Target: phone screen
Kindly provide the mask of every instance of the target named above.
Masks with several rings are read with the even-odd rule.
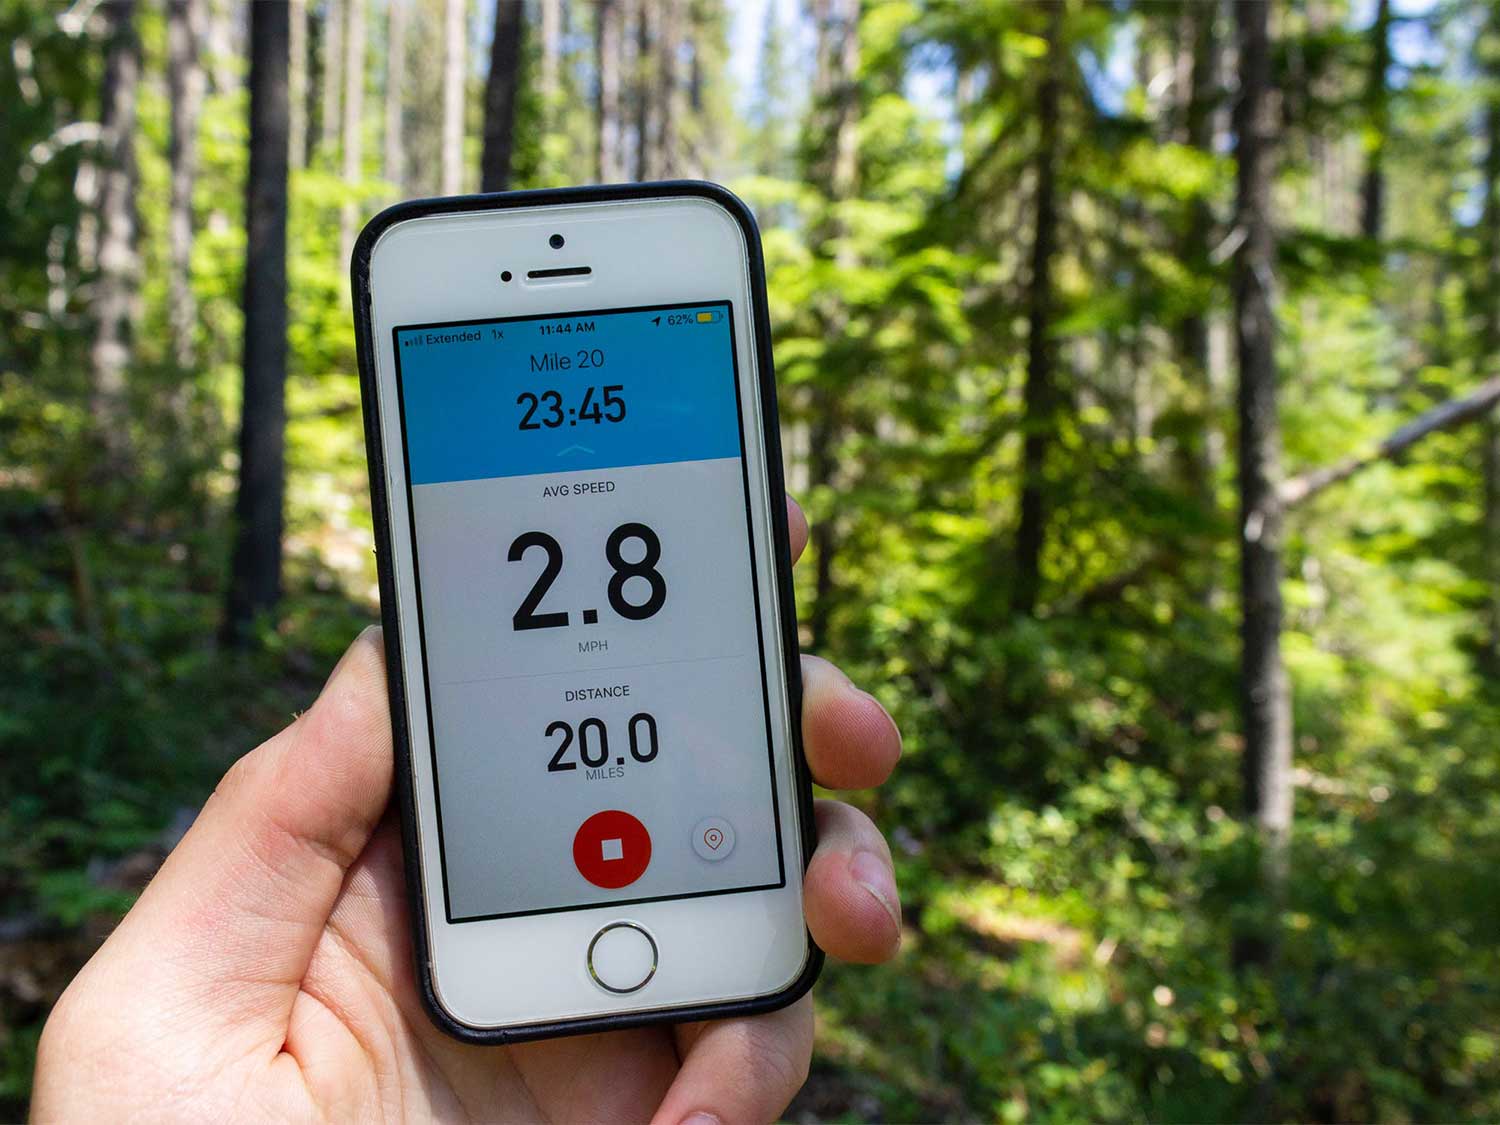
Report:
[[[732,303],[712,302],[397,327],[394,337],[445,899],[449,922],[766,889],[785,885],[764,647],[774,622],[761,621],[745,444],[747,404],[740,397]]]

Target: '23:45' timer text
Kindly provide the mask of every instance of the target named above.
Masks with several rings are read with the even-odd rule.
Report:
[[[566,406],[563,393],[552,388],[538,392],[524,391],[517,396],[516,404],[524,409],[518,423],[519,430],[535,430],[589,422],[596,423],[624,421],[627,412],[622,384],[582,387],[582,397],[576,406]],[[555,352],[531,356],[530,364],[532,372],[552,372],[575,369],[595,369],[604,367],[605,357],[602,349],[578,349],[575,357]]]

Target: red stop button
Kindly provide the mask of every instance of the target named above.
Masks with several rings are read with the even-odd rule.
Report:
[[[595,886],[607,889],[617,889],[635,882],[648,868],[652,852],[650,836],[642,822],[632,815],[618,810],[605,810],[590,816],[579,828],[573,841],[573,859],[581,875]]]

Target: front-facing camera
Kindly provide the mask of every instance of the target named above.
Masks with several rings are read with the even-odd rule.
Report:
[[[550,246],[554,249],[561,249],[565,243],[564,237],[559,233],[555,233],[550,236],[549,241]]]

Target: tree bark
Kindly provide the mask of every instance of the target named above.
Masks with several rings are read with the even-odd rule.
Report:
[[[1058,0],[1050,4],[1046,34],[1047,58],[1038,89],[1036,115],[1039,132],[1035,163],[1034,213],[1027,300],[1027,365],[1023,393],[1023,439],[1020,514],[1015,546],[1013,611],[1028,616],[1035,612],[1041,587],[1041,563],[1049,517],[1046,474],[1050,450],[1055,440],[1058,420],[1058,392],[1055,383],[1055,348],[1049,337],[1053,302],[1052,262],[1057,248],[1057,121],[1061,106],[1063,52],[1061,23],[1063,4]]]
[[[680,58],[683,29],[682,0],[662,0],[657,32],[654,99],[655,107],[653,174],[663,179],[678,177],[681,164],[679,156],[680,82]]]
[[[168,156],[170,184],[168,227],[168,318],[174,362],[185,370],[193,365],[197,315],[191,270],[194,229],[193,195],[198,163],[198,129],[207,82],[201,56],[207,14],[202,0],[169,0],[167,11],[167,71],[170,108],[170,132]]]
[[[467,46],[465,20],[466,0],[445,0],[445,23],[443,73],[443,104],[441,162],[441,190],[444,195],[460,194],[463,189],[464,105],[464,91],[466,74]]]
[[[834,93],[835,109],[833,159],[830,181],[832,198],[845,201],[855,196],[857,188],[857,149],[859,114],[859,91],[858,87],[860,55],[859,22],[861,7],[860,0],[845,0],[838,35]],[[845,247],[842,264],[852,265]]]
[[[1241,704],[1245,743],[1243,759],[1245,811],[1260,835],[1269,887],[1275,894],[1285,881],[1287,848],[1292,822],[1292,722],[1290,688],[1281,653],[1283,615],[1281,539],[1283,508],[1280,494],[1281,452],[1275,359],[1275,246],[1271,212],[1272,156],[1270,148],[1278,123],[1271,95],[1271,48],[1268,28],[1269,0],[1237,0],[1234,7],[1238,30],[1239,94],[1234,113],[1237,177],[1236,225],[1243,239],[1234,262],[1233,283],[1238,368],[1239,462],[1242,621]],[[1248,946],[1241,949],[1241,961],[1264,960],[1268,952]]]
[[[1176,348],[1185,379],[1192,392],[1194,423],[1191,434],[1183,439],[1183,472],[1205,513],[1216,510],[1217,443],[1214,422],[1209,313],[1207,308],[1194,308],[1179,321]],[[1217,22],[1221,6],[1218,0],[1184,0],[1190,41],[1184,45],[1190,58],[1182,141],[1200,152],[1211,156],[1214,150],[1214,112],[1219,93]],[[1210,259],[1214,217],[1208,201],[1200,197],[1191,202],[1181,258],[1189,268],[1203,276],[1211,269]]]
[[[286,340],[286,254],[289,118],[289,12],[283,3],[257,3],[251,8],[250,115],[250,160],[246,193],[247,248],[244,285],[243,400],[239,441],[240,466],[235,509],[235,534],[223,640],[233,645],[247,642],[256,616],[274,609],[281,596],[281,546],[283,525]]]
[[[1370,66],[1367,77],[1365,100],[1367,122],[1370,132],[1367,153],[1367,162],[1361,185],[1361,233],[1368,239],[1379,239],[1382,233],[1385,192],[1384,155],[1389,127],[1389,95],[1387,76],[1390,64],[1389,30],[1391,19],[1390,0],[1377,0],[1376,12],[1370,29]]]
[[[1480,303],[1479,353],[1481,370],[1495,370],[1500,363],[1500,59],[1492,55],[1487,68],[1488,102],[1485,115],[1486,151],[1483,168],[1484,201],[1481,216],[1480,244],[1482,260],[1475,289]],[[1500,422],[1493,408],[1486,414],[1483,432],[1483,573],[1487,588],[1488,604],[1485,662],[1491,675],[1500,678]],[[1500,15],[1492,12],[1494,40],[1500,45]]]
[[[821,117],[822,151],[815,157],[813,178],[826,196],[830,216],[811,235],[816,254],[823,256],[829,243],[836,244],[834,260],[841,268],[851,268],[856,262],[838,214],[838,205],[854,196],[857,189],[859,94],[859,0],[818,0],[813,9],[817,35],[818,70],[814,82]],[[807,462],[809,487],[818,490],[837,487],[840,451],[847,428],[844,399],[836,385],[815,384],[810,395]],[[836,573],[841,531],[839,520],[831,515],[814,522],[809,538],[813,550],[814,596],[808,619],[812,649],[827,648],[837,593]],[[848,310],[837,296],[829,294],[820,310],[826,338],[838,339],[847,324]]]
[[[561,22],[561,0],[540,0],[541,59],[540,90],[548,123],[552,120],[560,90]]]
[[[617,182],[625,178],[620,162],[620,85],[619,62],[621,47],[620,6],[617,0],[598,0],[596,7],[596,67],[597,77],[596,100],[597,134],[596,167],[599,183]]]
[[[786,175],[785,158],[788,147],[784,138],[787,77],[782,29],[776,4],[765,5],[758,63],[749,110],[750,123],[753,130],[751,164],[756,174],[769,177]],[[970,117],[968,106],[960,100],[955,103],[955,115],[963,122]]]
[[[657,62],[653,49],[658,33],[656,26],[660,0],[637,0],[634,13],[634,68],[632,73],[635,145],[633,178],[640,183],[656,177],[655,149],[658,118],[655,73]]]
[[[213,72],[213,86],[217,94],[228,94],[237,90],[242,84],[234,63],[241,55],[240,31],[242,26],[238,22],[243,12],[235,0],[209,0],[206,31],[209,61]]]
[[[344,63],[342,177],[347,190],[363,180],[363,123],[366,43],[366,0],[345,0],[346,23],[344,40],[345,52]],[[351,256],[359,212],[358,205],[352,200],[346,200],[340,209],[340,258],[341,276],[345,273]]]
[[[687,142],[679,144],[680,175],[702,177],[706,166],[717,162],[723,136],[722,124],[707,111],[708,84],[713,65],[707,46],[711,37],[721,35],[722,31],[717,19],[723,16],[722,2],[711,5],[710,0],[697,0],[688,5],[686,23],[687,65],[684,85],[686,108],[681,116],[693,123]],[[856,0],[849,8],[855,54],[857,60],[857,33],[861,4]],[[679,127],[679,137],[684,137],[684,131]]]
[[[342,70],[344,52],[343,47],[343,12],[344,0],[324,0],[322,56],[320,128],[320,142],[328,160],[336,160],[340,125],[340,101],[343,81]]]
[[[140,77],[140,46],[134,23],[136,10],[134,0],[109,0],[104,5],[108,42],[101,91],[101,132],[97,178],[98,273],[93,287],[94,336],[91,349],[93,385],[91,412],[105,452],[103,468],[114,475],[123,467],[129,445],[125,402],[125,371],[130,358],[131,333],[137,307],[139,268],[136,201],[137,167],[134,150],[137,96]]]
[[[308,156],[308,65],[309,57],[307,0],[289,0],[289,166],[300,169],[306,167]]]
[[[388,44],[384,96],[384,139],[383,148],[384,178],[395,187],[398,197],[406,194],[406,180],[404,141],[404,93],[406,62],[407,0],[388,0],[387,13],[387,36]]]
[[[486,84],[483,150],[481,162],[481,192],[506,191],[510,183],[521,50],[524,28],[524,6],[521,0],[496,0],[494,30],[492,39],[489,71]]]

